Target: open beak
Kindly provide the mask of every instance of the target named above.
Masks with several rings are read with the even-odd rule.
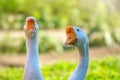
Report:
[[[26,20],[27,26],[27,31],[35,31],[35,20],[33,18],[29,18]]]
[[[78,40],[76,35],[74,31],[74,29],[71,25],[70,27],[67,27],[66,30],[66,40],[64,44],[65,45],[74,45]]]

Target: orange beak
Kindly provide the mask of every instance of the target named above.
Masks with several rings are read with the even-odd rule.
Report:
[[[70,26],[66,28],[66,38],[67,36],[65,43],[63,44],[68,45],[74,45],[78,40],[76,35],[74,31],[74,28],[71,26]]]
[[[26,21],[27,23],[27,31],[34,30],[35,30],[35,23],[34,19],[30,18]]]

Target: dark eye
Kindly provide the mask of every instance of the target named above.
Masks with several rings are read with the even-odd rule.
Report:
[[[79,32],[79,29],[76,30]]]

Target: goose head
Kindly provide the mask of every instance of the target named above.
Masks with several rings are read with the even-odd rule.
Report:
[[[69,26],[71,27],[67,27],[66,30],[66,40],[64,44],[67,45],[77,46],[81,46],[87,43],[85,42],[88,42],[88,39],[86,34],[81,28],[77,27],[73,26],[75,27]]]
[[[26,20],[24,27],[25,32],[27,37],[32,38],[33,38],[38,30],[38,25],[35,18],[33,17],[27,17]]]

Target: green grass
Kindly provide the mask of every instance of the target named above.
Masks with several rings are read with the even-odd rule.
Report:
[[[117,58],[108,58],[101,60],[91,61],[89,67],[87,75],[86,80],[119,80],[120,78],[120,61],[119,57]],[[68,77],[71,73],[75,67],[76,65],[76,63],[72,63],[61,61],[62,62],[58,62],[58,63],[46,66],[42,66],[41,69],[44,76],[45,80],[67,80]],[[6,68],[0,69],[0,80],[22,80],[22,78],[23,68],[15,68],[10,67]]]

